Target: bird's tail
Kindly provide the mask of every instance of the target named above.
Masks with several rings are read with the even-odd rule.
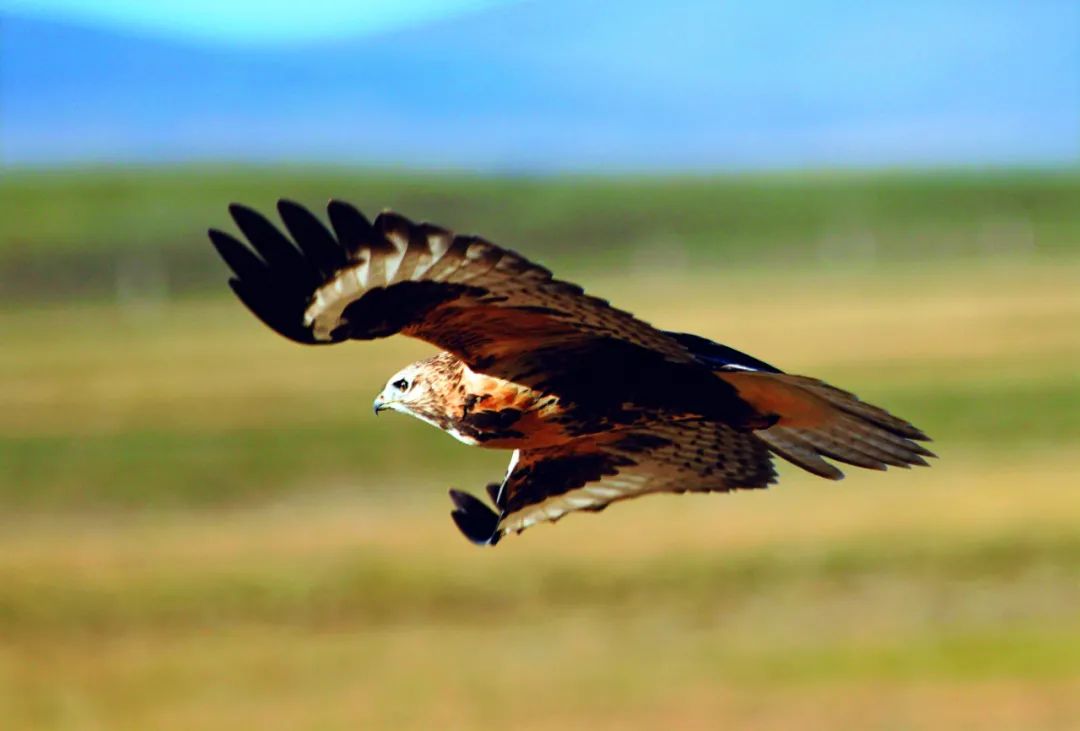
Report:
[[[855,395],[812,378],[779,373],[751,372],[717,372],[717,376],[734,386],[740,397],[761,413],[774,416],[777,420],[771,427],[753,432],[775,454],[814,474],[831,479],[840,479],[844,474],[823,457],[870,469],[884,470],[889,466],[906,467],[927,464],[924,458],[936,456],[917,442],[930,440],[920,429],[880,408],[863,402]]]

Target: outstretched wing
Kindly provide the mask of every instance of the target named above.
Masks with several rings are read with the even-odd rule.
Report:
[[[510,532],[520,532],[537,522],[558,520],[567,513],[579,510],[597,511],[616,501],[656,492],[722,492],[742,488],[762,488],[777,478],[766,446],[750,434],[716,422],[694,419],[685,421],[663,422],[576,439],[558,446],[514,452],[505,482],[487,487],[496,511],[471,494],[452,489],[453,519],[471,541],[491,545]]]
[[[860,400],[857,396],[810,377],[766,372],[718,372],[718,377],[734,386],[740,397],[759,411],[777,415],[777,422],[770,427],[755,433],[775,454],[812,473],[830,479],[840,479],[844,475],[836,466],[826,461],[825,457],[864,468],[882,470],[888,467],[927,466],[925,458],[937,456],[918,442],[931,439],[915,426],[881,408]]]
[[[236,275],[229,282],[240,299],[267,325],[291,340],[307,344],[335,343],[348,339],[373,339],[400,333],[423,339],[455,354],[476,371],[526,352],[569,355],[601,340],[657,354],[670,363],[693,363],[693,357],[674,338],[584,292],[580,287],[553,278],[548,270],[478,237],[456,235],[427,223],[416,224],[395,213],[383,212],[372,223],[348,203],[334,200],[327,206],[332,232],[307,209],[284,199],[277,207],[289,237],[251,208],[233,204],[229,210],[251,248],[223,231],[211,230],[209,238]]]
[[[890,466],[903,467],[928,465],[924,458],[936,456],[917,442],[930,440],[926,434],[910,423],[860,399],[855,395],[810,377],[782,373],[779,369],[734,349],[691,334],[669,333],[698,357],[703,365],[714,370],[717,377],[734,387],[739,397],[759,413],[775,416],[775,423],[755,433],[775,454],[816,475],[830,479],[840,479],[844,474],[825,457],[864,468],[883,470]]]

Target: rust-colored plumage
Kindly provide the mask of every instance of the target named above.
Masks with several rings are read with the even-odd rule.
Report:
[[[282,200],[277,207],[288,236],[254,210],[234,204],[229,210],[251,248],[225,232],[210,230],[212,243],[236,275],[229,282],[238,297],[268,326],[293,341],[313,345],[379,338],[399,333],[426,340],[445,351],[394,374],[375,402],[375,411],[398,410],[432,424],[466,443],[514,451],[505,479],[487,488],[494,509],[468,493],[452,490],[454,521],[476,543],[495,544],[503,535],[580,510],[597,511],[616,501],[654,492],[717,491],[764,487],[776,480],[771,453],[823,477],[838,479],[843,473],[825,458],[873,469],[926,464],[925,435],[912,425],[816,379],[787,374],[746,354],[693,335],[661,331],[566,282],[521,256],[477,237],[456,235],[430,224],[416,224],[394,213],[382,213],[372,223],[349,204],[332,200],[328,207],[329,229],[301,205]]]

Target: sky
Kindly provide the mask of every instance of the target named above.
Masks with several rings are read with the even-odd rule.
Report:
[[[508,2],[510,0],[0,0],[0,10],[48,18],[81,21],[135,31],[146,31],[179,39],[248,45],[299,43],[337,37],[351,37],[393,30],[419,22],[435,20]]]
[[[0,0],[0,164],[33,165],[240,162],[334,162],[383,166],[514,171],[698,170],[868,166],[1075,165],[1080,161],[1080,3],[1075,0],[377,0]]]

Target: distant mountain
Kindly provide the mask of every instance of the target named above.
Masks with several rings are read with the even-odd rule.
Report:
[[[13,164],[186,161],[207,159],[363,162],[384,165],[475,168],[500,171],[585,169],[728,168],[835,165],[1075,162],[1080,156],[1080,9],[1076,2],[984,0],[846,3],[833,0],[716,3],[712,0],[602,3],[554,0],[501,6],[406,30],[351,41],[254,50],[192,43],[12,15],[0,18],[0,155]]]

